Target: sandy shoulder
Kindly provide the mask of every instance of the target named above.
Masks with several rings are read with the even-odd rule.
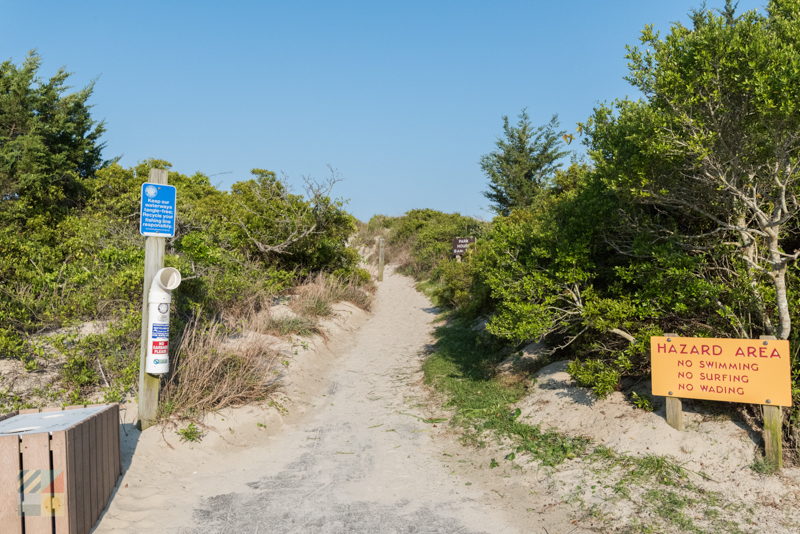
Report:
[[[174,531],[189,522],[192,511],[204,496],[221,491],[233,491],[243,488],[249,479],[248,475],[264,453],[264,447],[287,426],[301,420],[313,404],[314,398],[324,386],[338,356],[353,343],[353,334],[368,320],[368,313],[348,303],[340,303],[334,306],[335,316],[322,322],[323,335],[294,341],[261,339],[255,335],[251,341],[273,341],[286,363],[281,380],[282,386],[269,402],[237,408],[229,408],[207,416],[204,422],[204,437],[200,443],[182,442],[172,427],[155,426],[141,432],[136,429],[136,403],[121,405],[121,442],[123,462],[123,474],[108,506],[95,528],[95,533],[114,532]]]

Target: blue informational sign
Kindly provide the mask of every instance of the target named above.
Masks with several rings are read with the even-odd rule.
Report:
[[[169,323],[153,323],[152,328],[152,339],[169,339]]]
[[[142,183],[141,195],[140,232],[143,236],[161,237],[174,237],[176,222],[176,188],[172,186],[152,183]]]

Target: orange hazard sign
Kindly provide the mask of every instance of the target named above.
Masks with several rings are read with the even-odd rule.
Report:
[[[783,406],[791,406],[790,357],[788,340],[767,340],[670,337],[651,337],[652,395]]]

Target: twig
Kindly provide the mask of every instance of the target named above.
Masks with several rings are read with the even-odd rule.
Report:
[[[102,378],[106,386],[106,387],[110,387],[110,385],[107,379],[102,366],[100,359],[98,357],[97,362],[97,364]]]

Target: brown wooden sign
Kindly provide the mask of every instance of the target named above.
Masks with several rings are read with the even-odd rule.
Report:
[[[477,240],[473,237],[458,237],[452,239],[452,253],[457,256],[460,256],[465,254],[470,245]]]
[[[651,338],[652,395],[781,406],[792,406],[789,341],[782,340],[700,338],[663,336]]]

